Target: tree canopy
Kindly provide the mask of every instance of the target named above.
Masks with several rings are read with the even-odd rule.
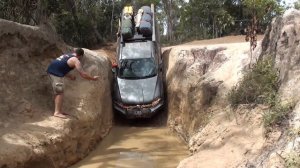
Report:
[[[298,2],[294,2],[296,3],[294,5],[296,9],[300,9],[300,0],[296,1]]]
[[[258,25],[263,31],[274,16],[279,15],[284,10],[280,5],[280,0],[187,0],[93,0],[1,0],[0,5],[0,18],[15,21],[20,23],[32,25],[47,24],[51,24],[67,43],[88,47],[103,42],[112,41],[116,39],[115,34],[117,30],[118,22],[116,18],[120,13],[124,5],[133,5],[135,10],[144,5],[149,5],[153,2],[156,6],[158,23],[159,23],[164,42],[171,43],[178,42],[178,43],[189,40],[214,38],[226,35],[243,33],[244,29],[251,24],[251,20],[254,16],[258,21]],[[294,5],[299,8],[300,0]]]

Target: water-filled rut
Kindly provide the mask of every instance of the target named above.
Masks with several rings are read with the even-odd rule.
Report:
[[[83,160],[70,168],[136,168],[140,167],[147,168],[173,168],[177,166],[181,160],[188,156],[188,151],[184,143],[179,140],[176,136],[172,135],[166,127],[139,127],[119,126],[115,126],[111,131],[109,135],[99,144],[93,152]]]

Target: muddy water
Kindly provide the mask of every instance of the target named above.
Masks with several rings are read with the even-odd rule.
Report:
[[[170,134],[167,128],[147,127],[125,127],[115,126],[111,132],[88,157],[83,160],[70,168],[141,168],[139,167],[148,168],[176,168],[182,158],[183,159],[188,156],[188,152],[184,144],[178,140],[175,136]]]

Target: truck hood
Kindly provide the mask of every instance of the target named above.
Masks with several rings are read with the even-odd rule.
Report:
[[[133,80],[127,79],[122,79],[118,78],[118,85],[122,102],[125,104],[132,104],[130,105],[139,104],[147,104],[152,102],[155,98],[159,96],[160,92],[160,89],[158,80],[158,76],[157,76],[149,78]]]

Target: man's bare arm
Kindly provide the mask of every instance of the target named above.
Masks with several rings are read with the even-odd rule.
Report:
[[[84,71],[81,65],[80,61],[77,60],[75,63],[75,67],[79,73],[81,77],[86,79],[89,80],[94,80],[94,81],[98,79],[100,77],[98,76],[93,76],[93,77],[89,75],[89,74]]]

